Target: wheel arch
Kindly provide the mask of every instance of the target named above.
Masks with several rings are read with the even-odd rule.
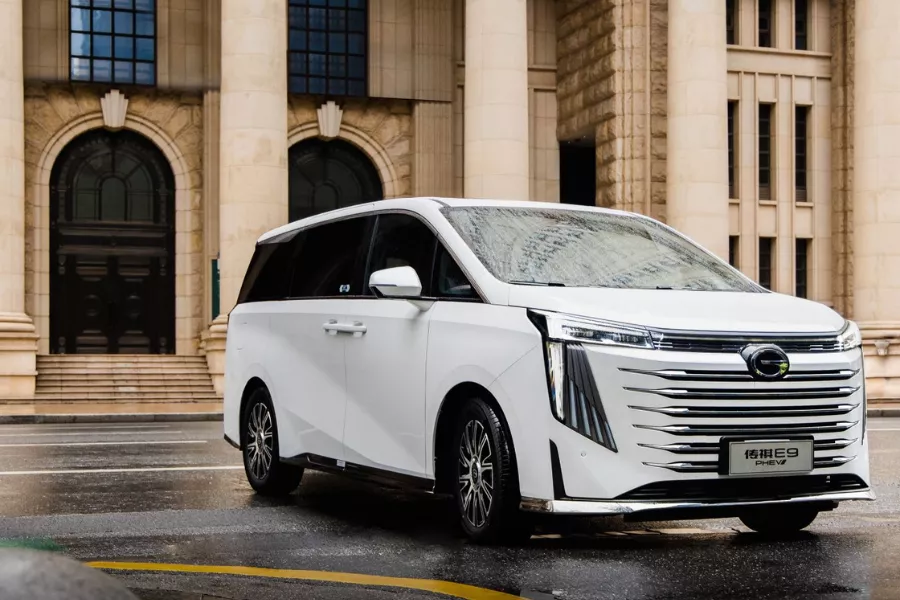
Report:
[[[459,383],[447,392],[438,410],[433,435],[435,486],[435,492],[442,493],[451,493],[452,476],[450,469],[452,462],[444,458],[453,454],[452,443],[453,427],[465,401],[473,396],[477,396],[489,405],[496,413],[509,441],[514,476],[518,479],[518,465],[516,457],[515,442],[505,412],[496,397],[486,388],[478,383],[469,381]]]
[[[250,378],[243,388],[239,411],[239,423],[243,423],[243,416],[246,410],[249,399],[254,392],[259,389],[264,389],[268,391],[271,398],[271,393],[267,385],[260,377],[255,376]],[[239,425],[239,439],[238,441],[241,451],[244,447],[245,437],[245,433],[243,425]],[[274,401],[272,408],[274,412]]]

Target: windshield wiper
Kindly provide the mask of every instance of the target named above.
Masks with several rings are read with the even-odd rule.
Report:
[[[549,282],[527,281],[520,281],[514,280],[509,282],[510,284],[519,285],[545,286],[552,287],[566,287],[565,284],[558,282]]]

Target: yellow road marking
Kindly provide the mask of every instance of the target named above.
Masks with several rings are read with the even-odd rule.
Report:
[[[125,562],[96,561],[87,563],[88,566],[99,569],[131,571],[150,571],[228,575],[328,582],[368,586],[382,586],[411,589],[442,594],[467,600],[521,600],[521,597],[469,585],[437,580],[406,578],[324,571],[261,568],[257,567]]]

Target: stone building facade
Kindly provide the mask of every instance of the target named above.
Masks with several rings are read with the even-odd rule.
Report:
[[[888,42],[900,24],[900,2],[891,0],[245,0],[0,0],[0,244],[0,396],[27,397],[34,393],[37,355],[92,353],[204,355],[219,386],[228,312],[233,305],[256,238],[266,230],[320,210],[373,199],[421,195],[485,197],[593,204],[650,214],[677,227],[776,292],[801,295],[831,306],[860,323],[865,335],[870,398],[900,398],[900,178],[900,94],[893,83],[900,49]]]

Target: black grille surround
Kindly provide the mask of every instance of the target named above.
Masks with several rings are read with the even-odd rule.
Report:
[[[862,479],[852,474],[827,475],[783,476],[767,478],[702,479],[663,481],[641,486],[618,496],[615,500],[644,501],[659,501],[674,502],[683,500],[701,502],[734,502],[780,500],[791,498],[814,496],[822,494],[865,490],[869,488]]]
[[[726,353],[739,353],[744,347],[754,344],[775,344],[788,354],[811,353],[832,353],[845,351],[837,334],[799,335],[795,336],[775,335],[711,334],[658,330],[653,330],[651,334],[654,349],[681,352]]]

